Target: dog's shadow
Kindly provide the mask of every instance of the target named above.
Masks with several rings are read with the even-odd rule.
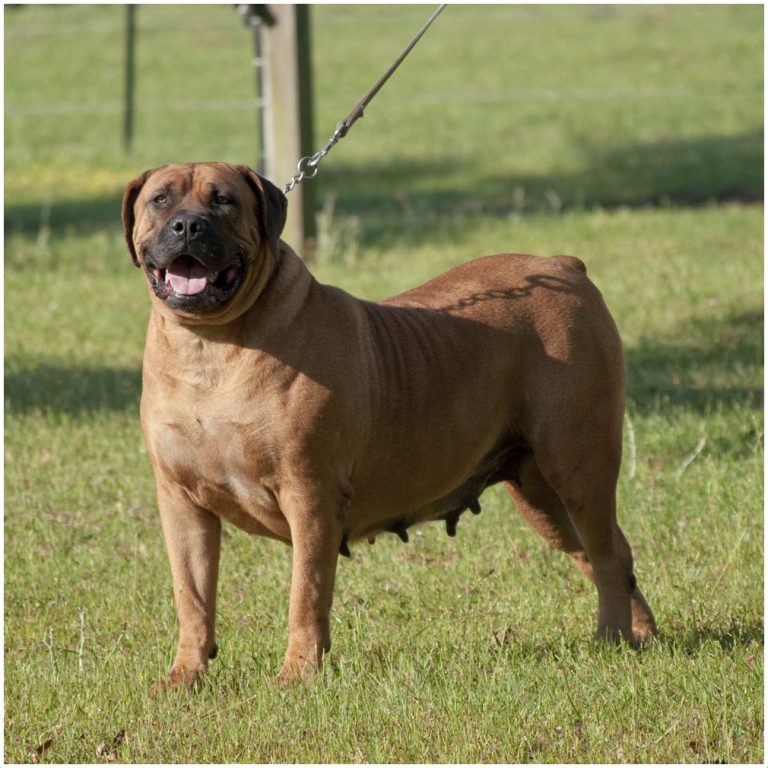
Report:
[[[714,647],[726,655],[732,655],[736,652],[753,646],[756,653],[762,654],[764,646],[764,625],[757,620],[747,623],[733,619],[729,625],[697,626],[677,631],[673,629],[662,630],[658,636],[649,643],[636,647],[626,644],[608,645],[601,641],[594,640],[590,643],[583,638],[577,638],[571,641],[558,641],[539,643],[518,643],[516,652],[523,656],[542,661],[548,660],[577,659],[596,652],[641,655],[660,652],[679,656],[696,657],[705,649]],[[503,649],[504,643],[499,646],[498,650]]]
[[[712,645],[717,646],[727,654],[731,654],[735,651],[753,645],[762,652],[764,645],[764,626],[759,620],[744,624],[734,619],[729,626],[697,626],[678,636],[671,634],[662,634],[658,641],[671,650],[676,650],[687,655],[696,655],[704,648]]]

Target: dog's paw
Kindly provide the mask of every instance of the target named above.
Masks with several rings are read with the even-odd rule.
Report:
[[[149,692],[150,697],[155,697],[164,690],[183,689],[189,690],[198,686],[202,681],[206,671],[204,668],[189,668],[179,665],[174,665],[166,678],[154,682],[150,685]]]
[[[277,684],[281,687],[288,688],[298,684],[306,685],[316,676],[320,669],[319,665],[313,664],[302,658],[295,660],[286,658],[276,679]]]
[[[632,632],[635,643],[640,646],[650,643],[658,634],[657,626],[653,615],[646,601],[639,589],[635,588],[631,600],[632,624]]]
[[[632,631],[633,635],[633,643],[638,647],[642,647],[651,643],[658,635],[658,630],[652,616],[648,617],[644,616],[637,620],[633,615]]]

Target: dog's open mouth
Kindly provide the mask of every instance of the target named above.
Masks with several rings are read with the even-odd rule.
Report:
[[[242,274],[243,266],[240,260],[217,272],[210,269],[190,255],[179,255],[165,269],[152,265],[147,265],[147,272],[154,293],[168,304],[179,308],[200,304],[201,308],[212,308],[221,304],[232,296],[239,284]]]

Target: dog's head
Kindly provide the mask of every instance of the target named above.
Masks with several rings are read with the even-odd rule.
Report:
[[[128,248],[135,265],[142,267],[156,301],[183,318],[205,322],[223,321],[239,314],[255,299],[255,291],[263,288],[278,259],[279,237],[285,223],[287,206],[286,198],[273,184],[246,167],[219,163],[192,163],[164,166],[147,171],[127,185],[123,198],[122,214]]]

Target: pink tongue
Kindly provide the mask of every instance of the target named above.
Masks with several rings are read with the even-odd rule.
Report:
[[[196,263],[188,264],[177,260],[168,267],[166,274],[166,283],[170,283],[176,294],[185,295],[195,295],[201,293],[215,276]]]

